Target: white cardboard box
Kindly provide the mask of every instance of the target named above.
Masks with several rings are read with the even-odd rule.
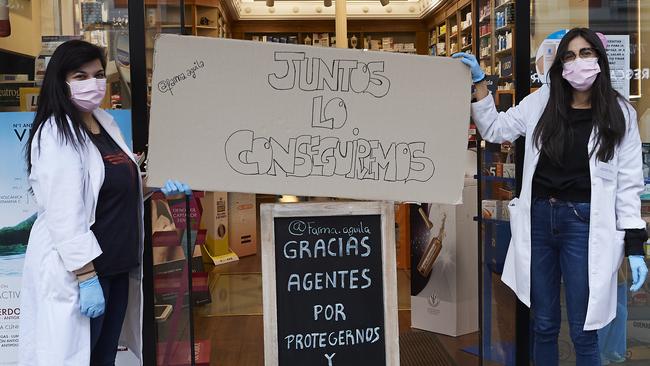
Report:
[[[428,217],[434,225],[430,232],[430,237],[438,235],[442,220],[442,215],[446,214],[445,230],[446,234],[442,244],[442,249],[431,271],[428,283],[420,293],[411,296],[411,327],[453,336],[457,336],[478,331],[478,303],[477,242],[478,235],[476,222],[472,219],[477,215],[477,191],[475,179],[470,178],[465,180],[463,192],[463,204],[457,206],[433,204]],[[418,265],[412,262],[412,266]]]
[[[257,216],[256,195],[247,193],[228,193],[229,231],[229,237],[230,249],[240,257],[257,254]]]
[[[209,262],[213,260],[213,258],[229,254],[229,241],[228,237],[229,232],[228,223],[228,194],[225,192],[206,192],[202,202],[203,209],[202,222],[202,227],[208,230],[204,249],[208,251],[204,257],[204,261]]]

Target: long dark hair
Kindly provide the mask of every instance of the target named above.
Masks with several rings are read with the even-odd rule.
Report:
[[[79,40],[70,40],[57,47],[50,60],[47,67],[39,96],[37,109],[30,132],[29,138],[25,148],[25,156],[29,174],[31,170],[31,152],[32,144],[40,145],[40,132],[36,141],[34,139],[40,127],[52,117],[59,133],[62,144],[70,144],[78,149],[84,145],[83,136],[89,134],[89,130],[83,122],[79,110],[71,103],[69,87],[66,83],[67,74],[79,69],[85,64],[99,59],[103,68],[107,67],[104,53],[101,48],[87,42]],[[72,123],[68,123],[68,117]]]
[[[589,151],[590,157],[595,151],[597,158],[601,161],[608,161],[613,158],[615,149],[624,137],[626,127],[624,114],[619,103],[621,96],[611,85],[610,70],[605,48],[597,34],[592,30],[585,28],[574,28],[563,37],[560,43],[553,63],[549,70],[550,82],[550,97],[540,120],[533,133],[533,141],[555,164],[562,165],[564,150],[566,139],[570,134],[568,115],[573,96],[572,85],[562,77],[563,67],[562,58],[568,50],[569,43],[576,37],[584,38],[598,54],[598,61],[601,71],[596,78],[591,89],[591,102],[593,123],[596,128],[596,143],[593,151]]]

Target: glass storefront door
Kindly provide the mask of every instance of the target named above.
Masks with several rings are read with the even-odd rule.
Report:
[[[567,0],[531,0],[531,91],[539,87],[544,80],[544,68],[549,66],[556,46],[564,31],[576,27],[588,27],[605,35],[608,40],[608,53],[613,83],[617,91],[627,98],[636,110],[643,144],[646,184],[650,170],[650,50],[650,2],[638,0],[619,1],[609,0],[589,0],[585,1]],[[624,260],[618,272],[617,318],[599,332],[600,352],[606,362],[628,365],[650,365],[650,286],[647,282],[639,292],[630,293],[631,278],[628,261]],[[569,334],[564,299],[562,295],[562,325],[559,344],[561,365],[575,365],[575,353]],[[650,219],[650,200],[644,200],[642,210],[644,217]],[[645,195],[641,198],[650,199],[650,195]]]
[[[480,355],[484,364],[515,365],[517,355],[517,311],[520,306],[514,294],[501,280],[505,257],[511,238],[509,216],[507,212],[508,202],[518,195],[517,189],[516,164],[517,142],[509,142],[496,144],[481,140],[479,146],[479,176],[481,209],[480,223],[481,263],[480,272],[481,304],[480,311],[481,343]],[[498,110],[505,111],[516,104],[518,100],[516,93],[516,52],[521,52],[516,43],[516,37],[526,37],[518,32],[515,22],[519,5],[513,0],[479,0],[477,16],[478,49],[476,54],[482,68],[486,74],[486,79]]]

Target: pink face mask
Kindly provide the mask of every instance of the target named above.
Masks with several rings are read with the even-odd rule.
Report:
[[[601,71],[600,67],[598,63],[598,58],[585,58],[587,59],[577,58],[576,60],[564,63],[562,77],[569,82],[573,87],[575,89],[579,91],[585,91],[590,89],[594,82],[597,76]]]
[[[89,79],[78,81],[72,81],[68,83],[70,89],[71,101],[80,111],[87,112],[91,112],[98,108],[105,95],[106,87],[106,79],[89,78]]]

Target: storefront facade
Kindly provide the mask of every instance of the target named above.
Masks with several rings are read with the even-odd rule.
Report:
[[[279,1],[275,4],[261,1],[67,0],[0,0],[0,120],[7,125],[1,130],[18,146],[37,102],[38,88],[50,55],[59,43],[76,37],[104,47],[107,55],[107,95],[102,104],[119,121],[135,153],[147,152],[151,82],[155,36],[166,33],[257,41],[330,46],[335,43],[334,9],[315,1]],[[484,0],[422,1],[406,0],[383,6],[378,2],[348,1],[348,48],[379,50],[446,57],[460,51],[475,53],[488,77],[499,111],[515,105],[544,84],[544,72],[564,31],[576,27],[587,27],[603,33],[608,41],[608,55],[616,89],[635,107],[644,148],[644,176],[650,177],[650,3],[640,0],[560,0],[544,1]],[[478,333],[457,347],[470,357],[456,360],[459,364],[529,365],[532,338],[529,311],[500,280],[510,235],[508,217],[484,217],[485,208],[514,198],[520,189],[523,141],[500,145],[486,143],[471,129],[468,148],[478,153],[476,181],[478,196],[476,211],[478,272]],[[173,214],[180,206],[155,196],[147,203],[147,246],[145,253],[145,276],[144,350],[147,364],[158,364],[172,353],[182,358],[190,357],[190,332],[206,340],[213,329],[226,323],[195,317],[193,323],[187,306],[187,264],[181,254],[160,249],[167,245],[158,231],[164,231],[161,211]],[[615,326],[602,333],[603,347],[624,352],[628,365],[642,365],[650,361],[650,286],[646,285],[637,293],[629,292],[629,269],[625,261],[619,272],[619,317]],[[26,192],[26,179],[20,176],[21,166],[17,163],[5,176],[19,179],[2,181],[1,189],[21,198],[0,206],[0,228],[12,226],[30,219],[35,209]],[[559,347],[561,364],[574,364],[575,358],[564,313]],[[212,344],[212,364],[240,364],[224,358],[225,348],[239,346],[227,343]],[[18,270],[24,249],[13,247],[0,255]],[[20,277],[14,273],[13,278],[0,283],[15,291]],[[202,291],[210,297],[208,279],[197,276]],[[261,272],[256,263],[233,271]],[[257,202],[275,202],[277,197],[257,196]],[[643,217],[650,217],[650,201],[644,201]],[[409,254],[403,254],[401,267],[409,269]],[[263,359],[260,355],[245,364],[258,364]],[[249,346],[259,349],[261,343],[249,339]],[[6,307],[17,308],[16,299]],[[1,18],[5,7],[9,19]],[[195,295],[194,304],[201,306]]]

